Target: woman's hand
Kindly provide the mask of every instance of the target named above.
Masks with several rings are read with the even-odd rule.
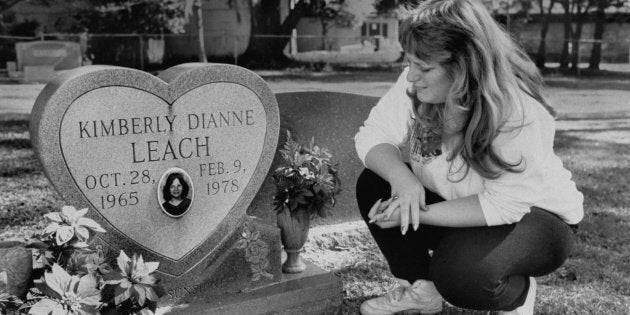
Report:
[[[395,226],[400,226],[400,217],[399,213],[398,208],[395,209],[393,214],[390,220],[387,220],[382,217],[382,213],[386,210],[390,203],[391,203],[392,199],[389,199],[383,202],[379,199],[371,209],[368,215],[370,219],[369,223],[375,224],[383,229],[397,227]]]
[[[370,213],[374,212],[373,217],[371,216],[372,221],[382,223],[383,226],[393,227],[392,222],[398,222],[401,228],[401,234],[406,234],[409,224],[412,224],[414,231],[418,229],[420,222],[420,210],[427,211],[424,187],[416,176],[410,170],[404,174],[398,176],[390,183],[392,187],[392,198],[384,203],[379,200],[372,209]]]

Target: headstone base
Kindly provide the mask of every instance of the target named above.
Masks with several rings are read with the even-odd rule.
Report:
[[[253,290],[234,294],[208,295],[200,294],[195,296],[194,299],[178,305],[158,309],[157,313],[173,315],[182,314],[282,314],[302,314],[306,315],[335,314],[339,311],[343,298],[343,286],[341,280],[336,276],[306,261],[307,269],[303,273],[295,274],[282,274],[281,281]]]
[[[53,66],[24,66],[24,76],[21,83],[47,83],[54,79],[56,75],[55,71]]]

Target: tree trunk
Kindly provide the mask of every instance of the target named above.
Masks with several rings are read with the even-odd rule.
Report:
[[[571,23],[572,19],[570,6],[567,0],[563,0],[563,6],[565,11],[564,16],[564,37],[560,59],[560,69],[564,70],[568,69],[569,61],[569,42],[571,41],[572,33],[572,28]]]
[[[583,13],[578,10],[575,33],[573,35],[572,42],[571,63],[572,63],[571,70],[578,71],[580,59],[580,42],[584,21],[586,17],[586,11]]]
[[[208,63],[207,56],[205,46],[204,23],[203,25],[203,15],[202,0],[197,0],[197,27],[198,31],[199,49],[199,61],[204,63]]]
[[[322,18],[320,18],[321,25],[322,29],[321,50],[327,50],[326,43],[326,41],[328,30],[329,27],[327,22]]]
[[[550,21],[551,13],[552,9],[556,2],[553,0],[550,3],[546,13],[545,12],[543,6],[543,0],[539,0],[539,4],[541,13],[541,15],[544,15],[544,19],[541,27],[540,36],[540,42],[537,53],[536,58],[536,63],[537,67],[541,69],[545,67],[546,59],[546,36],[548,32]]]
[[[594,41],[589,62],[589,69],[594,70],[599,70],[599,67],[601,60],[602,45],[601,41],[603,38],[605,27],[605,13],[604,11],[607,5],[607,0],[597,0],[598,7],[596,13],[595,20]]]
[[[262,61],[266,63],[272,62],[285,63],[289,60],[283,53],[283,49],[290,40],[290,36],[292,31],[297,25],[306,10],[307,5],[304,0],[299,0],[282,23],[280,23],[279,6],[281,1],[277,0],[263,0],[254,10],[256,18],[252,24],[253,29],[252,34],[265,35],[275,35],[278,37],[260,37],[252,36],[247,50],[241,59],[251,62],[255,62]]]

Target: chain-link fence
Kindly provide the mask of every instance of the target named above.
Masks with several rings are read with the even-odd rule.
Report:
[[[42,34],[36,37],[0,36],[0,69],[6,69],[7,62],[16,61],[15,45],[19,42],[46,40],[72,41],[81,43],[84,63],[117,65],[145,70],[157,70],[179,63],[199,60],[199,40],[195,34]],[[207,55],[212,59],[238,64],[239,58],[245,51],[252,40],[261,41],[283,38],[288,43],[284,53],[298,61],[307,62],[342,63],[362,63],[385,64],[400,60],[401,52],[396,39],[377,36],[332,36],[304,35],[291,36],[257,35],[248,36],[223,33],[205,34],[205,44]],[[581,62],[589,62],[594,42],[602,43],[601,63],[630,63],[630,41],[597,41],[585,39],[579,41],[578,58]],[[558,62],[562,56],[563,42],[556,40],[546,40],[546,61],[551,62]],[[540,38],[518,38],[529,54],[535,57],[540,44]]]

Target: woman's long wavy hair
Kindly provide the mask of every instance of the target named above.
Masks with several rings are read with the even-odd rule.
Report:
[[[424,61],[439,62],[453,79],[453,83],[444,106],[421,103],[413,93],[408,93],[414,102],[416,118],[440,127],[444,136],[455,136],[455,147],[448,159],[451,163],[458,154],[463,158],[465,170],[462,180],[471,167],[485,178],[496,178],[505,172],[522,172],[521,161],[506,161],[496,154],[492,145],[498,134],[507,128],[506,123],[511,111],[521,109],[517,104],[522,104],[520,96],[521,91],[528,94],[546,107],[551,114],[556,115],[541,93],[542,76],[532,61],[526,54],[493,19],[480,0],[426,0],[414,9],[407,12],[408,16],[402,21],[399,40],[404,51]],[[511,130],[522,128],[522,122]]]

